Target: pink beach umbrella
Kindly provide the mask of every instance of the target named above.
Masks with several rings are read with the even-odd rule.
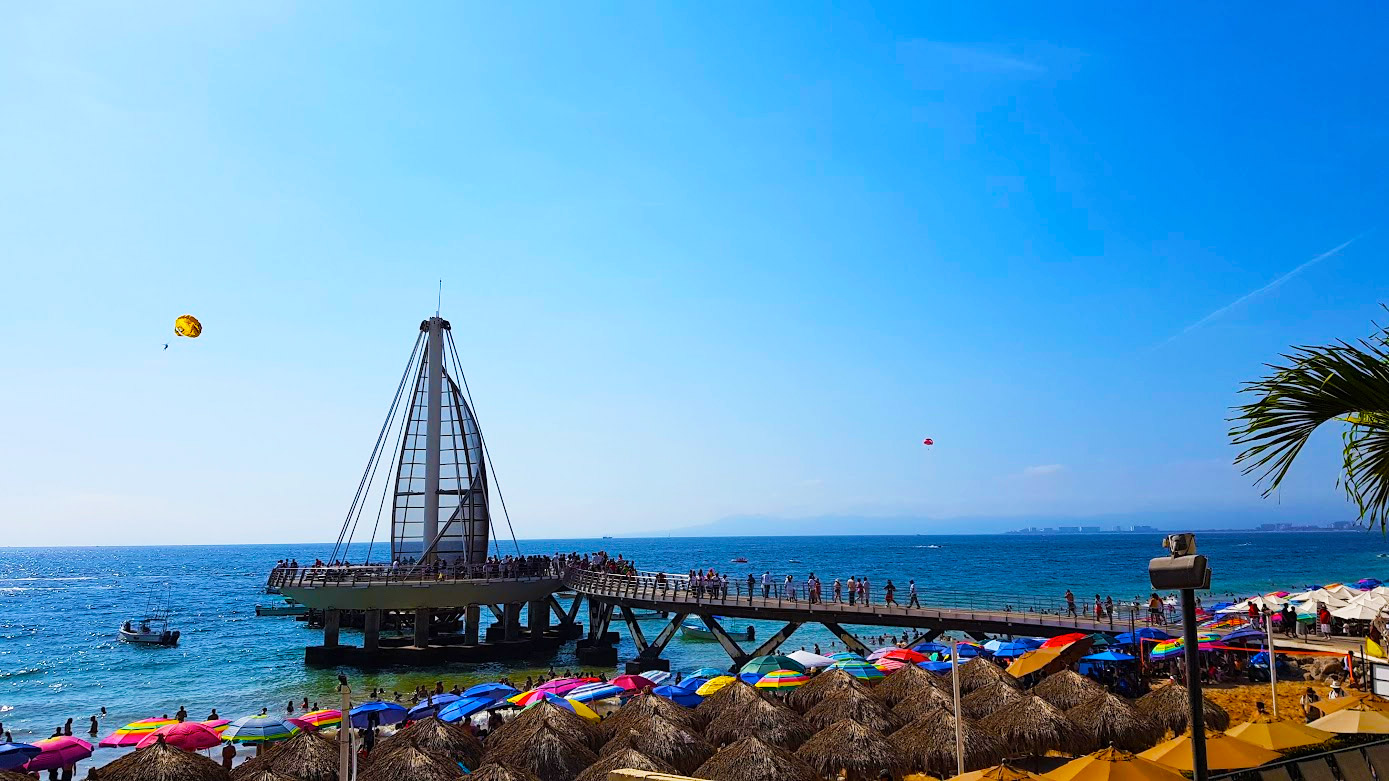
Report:
[[[642,691],[656,686],[653,682],[641,675],[621,675],[612,679],[608,684],[629,691]]]
[[[215,747],[221,743],[222,739],[216,730],[204,724],[196,722],[185,722],[163,727],[147,734],[135,747],[139,750],[155,744],[162,740],[168,744],[187,751],[195,751]]]
[[[92,756],[93,748],[90,743],[72,736],[59,736],[36,741],[32,745],[40,748],[42,752],[20,768],[24,771],[39,771],[65,767]]]
[[[297,727],[302,731],[306,731],[311,732],[315,731],[319,728],[317,724],[301,718],[290,717],[285,719],[286,723],[291,724]]]
[[[536,687],[531,691],[541,693],[550,693],[558,696],[562,696],[572,690],[587,683],[598,682],[599,678],[585,677],[583,678],[566,678],[556,679]]]

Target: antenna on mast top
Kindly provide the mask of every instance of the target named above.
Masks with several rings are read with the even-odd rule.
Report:
[[[442,282],[441,278],[438,282],[438,292],[436,300],[436,317],[440,317],[442,292]]]

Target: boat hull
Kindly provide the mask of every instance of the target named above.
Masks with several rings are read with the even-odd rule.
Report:
[[[128,631],[123,628],[119,630],[120,638],[123,642],[140,645],[146,645],[170,647],[178,644],[180,633],[176,631],[148,632]]]
[[[707,628],[691,626],[682,624],[680,627],[681,636],[686,639],[705,641],[711,641],[716,640],[714,633]]]

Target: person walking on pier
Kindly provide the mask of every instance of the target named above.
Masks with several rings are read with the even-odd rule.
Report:
[[[1114,602],[1111,596],[1106,596],[1105,601],[1105,611],[1106,617],[1112,621],[1113,617],[1113,610]]]
[[[754,573],[749,572],[747,579],[747,597],[750,605],[752,603],[756,581]]]
[[[885,605],[896,605],[895,594],[896,588],[890,578],[884,587],[885,595]]]
[[[833,596],[833,602],[837,604],[842,602],[842,584],[840,578],[835,578],[832,586]]]
[[[914,579],[909,579],[909,598],[908,607],[920,608],[921,606],[918,597],[918,591]]]
[[[867,576],[861,576],[859,580],[860,601],[862,605],[867,606],[871,604],[871,588]]]
[[[767,570],[762,577],[762,595],[764,599],[768,599],[770,594],[771,584],[770,570]]]
[[[1076,617],[1077,613],[1075,597],[1072,591],[1068,588],[1065,592],[1064,597],[1067,607],[1067,613],[1069,616]]]

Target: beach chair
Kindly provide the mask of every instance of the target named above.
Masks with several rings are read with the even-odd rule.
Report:
[[[1336,777],[1324,756],[1320,758],[1298,762],[1297,767],[1303,781],[1337,781]]]
[[[1364,749],[1368,759],[1376,775],[1380,781],[1389,781],[1389,745],[1378,745]]]
[[[1352,749],[1335,753],[1334,756],[1342,781],[1374,781],[1374,777],[1363,753],[1359,750]]]
[[[1282,765],[1275,767],[1257,771],[1257,778],[1261,781],[1292,781],[1291,776],[1286,765]]]

